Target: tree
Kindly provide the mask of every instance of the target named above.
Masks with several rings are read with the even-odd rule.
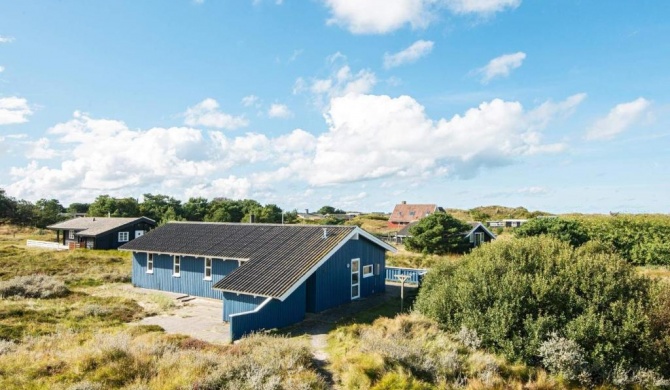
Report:
[[[5,190],[0,188],[0,223],[8,222],[12,222],[15,215],[17,204],[16,200],[14,198],[6,196]]]
[[[72,214],[77,213],[82,213],[87,214],[89,210],[90,206],[90,204],[86,203],[72,203],[67,207],[67,212]]]
[[[522,360],[529,364],[538,364],[540,356],[548,357],[553,352],[547,350],[555,335],[579,346],[586,364],[585,371],[597,380],[603,380],[617,369],[627,371],[643,368],[657,370],[667,377],[670,346],[668,322],[653,321],[666,315],[668,300],[656,303],[655,287],[667,287],[638,274],[636,270],[613,253],[605,253],[597,247],[590,251],[586,246],[576,249],[566,242],[547,236],[497,241],[474,250],[457,263],[441,262],[427,274],[415,305],[417,310],[441,323],[448,331],[457,332],[464,327],[477,333],[483,347],[503,355],[512,360]]]
[[[54,199],[49,200],[45,199],[39,199],[35,205],[35,225],[41,229],[67,218],[61,214],[65,212],[65,210],[58,200]]]
[[[347,213],[343,210],[334,208],[334,207],[326,205],[326,206],[321,207],[317,212],[319,214],[327,215],[328,214],[343,214]]]
[[[105,217],[109,216],[116,217],[140,217],[139,205],[136,199],[132,198],[114,198],[108,195],[99,195],[89,207],[89,215],[96,217]]]
[[[241,222],[245,215],[245,211],[242,202],[224,198],[215,198],[210,202],[208,211],[204,221],[219,222]]]
[[[145,216],[155,221],[162,221],[167,218],[174,218],[181,217],[182,213],[182,209],[181,202],[175,198],[160,194],[154,195],[148,193],[143,195],[143,202],[139,206],[139,211],[142,216]],[[172,210],[170,215],[166,217],[166,214],[171,208]]]
[[[521,226],[515,229],[514,233],[518,237],[527,237],[543,235],[548,235],[569,243],[574,247],[580,246],[587,242],[590,238],[585,227],[577,221],[573,220],[568,220],[560,218],[536,218],[530,220]]]
[[[471,226],[453,217],[446,213],[438,212],[430,215],[422,219],[415,225],[410,228],[411,237],[408,237],[405,241],[406,248],[413,251],[431,254],[460,253],[465,252],[469,247],[469,243],[464,239],[464,234],[470,230]]]
[[[207,214],[208,209],[209,205],[209,201],[205,198],[201,197],[191,197],[185,204],[184,202],[182,209],[183,213],[183,217],[188,221],[204,221]]]

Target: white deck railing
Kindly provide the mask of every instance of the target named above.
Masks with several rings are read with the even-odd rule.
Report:
[[[60,243],[56,242],[52,242],[32,240],[27,240],[26,246],[29,247],[33,247],[46,249],[59,250],[68,250],[68,246],[62,245]]]

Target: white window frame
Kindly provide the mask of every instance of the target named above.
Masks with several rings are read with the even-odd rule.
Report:
[[[360,298],[361,293],[360,288],[361,290],[361,282],[360,284],[361,279],[360,275],[361,273],[360,262],[360,258],[356,258],[351,260],[351,270],[350,287],[351,287],[350,291],[352,300]],[[357,283],[353,283],[353,275],[357,273]],[[357,286],[357,295],[353,295],[353,288]],[[354,263],[358,264],[357,265],[357,271],[354,271]]]
[[[75,240],[75,231],[73,230],[69,230],[68,239],[71,240]]]
[[[147,256],[147,268],[146,273],[151,274],[155,273],[154,272],[154,254],[152,253],[148,253]]]
[[[205,258],[204,263],[204,276],[203,280],[208,281],[212,281],[212,269],[213,259],[211,258]],[[207,272],[209,269],[209,276],[207,276]],[[208,260],[209,262],[209,267],[208,264]]]
[[[129,232],[127,231],[121,231],[119,232],[118,233],[118,242],[128,242],[129,240]],[[125,238],[125,239],[123,238],[124,236]]]
[[[144,236],[145,231],[143,230],[135,230],[135,234],[134,238],[138,238],[142,236],[143,234]],[[139,232],[139,236],[138,234]]]
[[[374,268],[372,264],[368,264],[370,265],[364,265],[362,268],[363,278],[374,276]],[[366,270],[367,268],[367,272]]]
[[[177,255],[174,255],[173,258],[173,277],[180,277],[181,265],[181,256]]]

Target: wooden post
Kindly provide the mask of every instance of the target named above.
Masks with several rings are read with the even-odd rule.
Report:
[[[404,287],[405,281],[411,276],[407,275],[396,275],[396,278],[400,280],[401,284],[401,314],[404,310]]]

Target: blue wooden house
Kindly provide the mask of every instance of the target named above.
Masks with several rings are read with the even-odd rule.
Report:
[[[385,291],[385,252],[394,248],[356,226],[282,225],[267,224],[171,222],[119,248],[133,253],[132,270],[132,282],[135,286],[223,300],[223,321],[229,322],[232,341],[252,331],[284,327],[301,321],[307,312],[319,312],[364,297]]]

